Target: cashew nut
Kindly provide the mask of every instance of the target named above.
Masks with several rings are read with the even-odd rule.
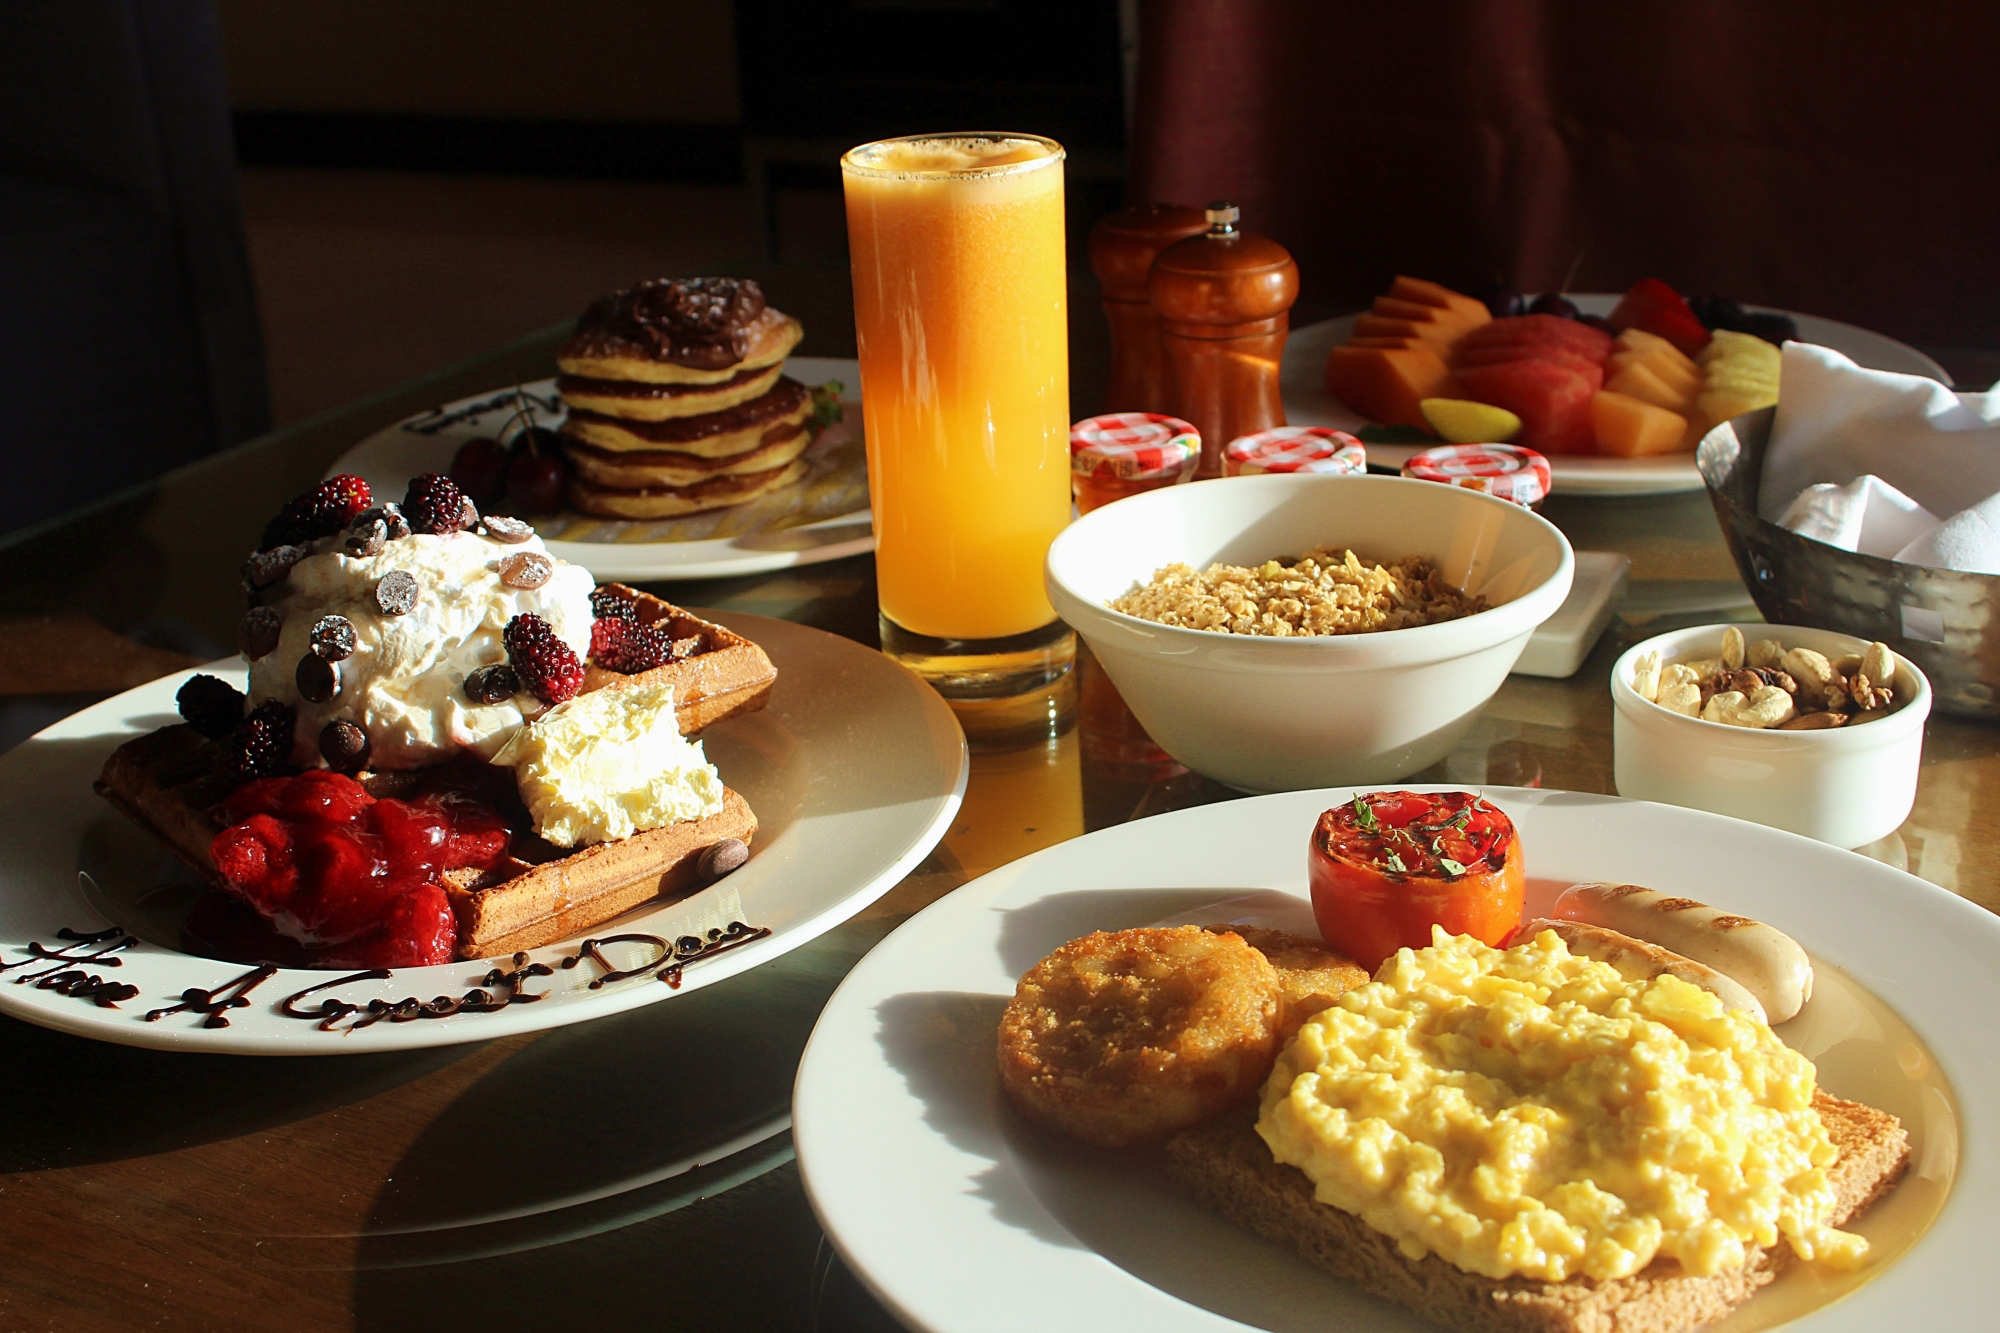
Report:
[[[1741,669],[1745,665],[1746,649],[1744,635],[1738,627],[1730,625],[1723,630],[1720,653],[1723,665],[1727,670],[1734,671]]]
[[[1671,711],[1690,717],[1700,717],[1702,706],[1699,686],[1691,681],[1677,680],[1662,685],[1656,701],[1658,705]]]
[[[1746,656],[1746,665],[1757,668],[1778,666],[1785,654],[1786,650],[1780,641],[1773,639],[1760,639],[1749,646]]]
[[[1862,656],[1857,672],[1871,681],[1886,683],[1893,682],[1895,671],[1893,656],[1887,645],[1881,642],[1872,642]]]
[[[1796,714],[1792,696],[1774,686],[1760,686],[1746,697],[1742,692],[1732,690],[1713,695],[1701,713],[1703,720],[1747,728],[1767,728],[1779,726]]]
[[[1838,679],[1826,657],[1815,650],[1800,648],[1787,651],[1782,660],[1782,668],[1796,680],[1802,697],[1810,702],[1829,696],[1829,685]]]
[[[1661,671],[1660,686],[1663,691],[1669,685],[1683,683],[1698,685],[1701,679],[1689,665],[1676,663],[1664,666]]]
[[[1660,653],[1656,650],[1650,650],[1635,659],[1631,687],[1640,697],[1649,701],[1657,701],[1660,683]]]
[[[1723,671],[1724,667],[1720,658],[1692,660],[1684,664],[1694,675],[1697,680],[1704,680],[1714,677]]]

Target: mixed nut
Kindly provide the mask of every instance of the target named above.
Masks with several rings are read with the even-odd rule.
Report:
[[[1732,625],[1724,629],[1720,657],[1663,665],[1656,650],[1641,655],[1634,664],[1632,687],[1641,697],[1673,712],[1712,722],[1748,728],[1810,730],[1856,725],[1880,718],[1896,708],[1894,656],[1884,642],[1871,643],[1864,652],[1831,659],[1809,648],[1786,649],[1779,640],[1765,639],[1747,643],[1741,630]]]

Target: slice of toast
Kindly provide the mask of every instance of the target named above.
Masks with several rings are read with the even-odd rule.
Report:
[[[1169,1174],[1197,1203],[1264,1237],[1292,1248],[1315,1265],[1451,1328],[1477,1333],[1671,1333],[1720,1319],[1770,1281],[1793,1256],[1788,1245],[1754,1250],[1744,1266],[1708,1277],[1687,1276],[1672,1260],[1659,1260],[1632,1277],[1605,1282],[1577,1279],[1556,1283],[1520,1278],[1497,1280],[1467,1272],[1432,1254],[1414,1262],[1401,1254],[1396,1241],[1354,1215],[1315,1200],[1312,1181],[1296,1168],[1276,1162],[1255,1131],[1253,1108],[1183,1132],[1166,1144]],[[1814,1103],[1840,1155],[1829,1174],[1839,1202],[1831,1222],[1839,1227],[1887,1193],[1908,1166],[1907,1134],[1895,1116],[1820,1092]]]
[[[622,584],[603,584],[599,590],[635,602],[641,624],[664,627],[673,641],[698,640],[694,654],[639,674],[625,675],[587,664],[583,689],[620,688],[633,683],[664,683],[673,685],[677,717],[684,736],[725,718],[760,709],[767,703],[777,671],[761,647],[721,626],[701,619],[664,600]]]

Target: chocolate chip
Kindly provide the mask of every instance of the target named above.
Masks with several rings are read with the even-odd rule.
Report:
[[[301,658],[295,672],[295,682],[302,698],[311,703],[322,703],[330,700],[339,692],[340,684],[338,667],[311,652]]]
[[[407,519],[403,514],[398,503],[388,502],[379,507],[379,515],[385,522],[390,540],[399,540],[411,536],[411,530]]]
[[[669,648],[671,658],[677,661],[686,659],[704,651],[704,639],[698,635],[671,641]]]
[[[246,612],[239,630],[239,646],[246,660],[256,661],[274,651],[280,639],[283,625],[282,617],[276,609],[257,605]]]
[[[294,565],[308,553],[305,545],[280,545],[269,550],[253,553],[246,561],[242,569],[243,577],[248,584],[257,589],[267,588],[285,579]]]
[[[538,589],[548,583],[554,572],[554,562],[549,556],[533,552],[522,552],[509,556],[500,562],[499,573],[501,582],[508,587],[524,590]]]
[[[383,615],[400,616],[408,613],[415,607],[421,587],[413,575],[404,570],[392,570],[383,576],[376,585],[375,594],[377,604]]]
[[[525,542],[535,535],[535,529],[525,521],[513,517],[490,515],[484,519],[485,532],[490,539],[506,544],[517,544]]]
[[[733,837],[722,839],[711,845],[702,853],[698,865],[701,875],[707,879],[718,879],[736,870],[746,863],[749,857],[748,846],[742,841]]]
[[[467,530],[476,527],[480,521],[480,514],[470,497],[462,497],[462,521],[461,528]]]
[[[322,756],[332,770],[349,773],[358,771],[365,767],[371,748],[368,737],[362,728],[349,721],[337,720],[328,723],[321,731],[318,744]]]
[[[357,637],[353,624],[343,616],[331,613],[318,621],[310,631],[309,644],[313,653],[329,662],[342,661],[352,656],[357,646]]]
[[[475,703],[487,705],[503,702],[512,697],[520,688],[518,676],[509,664],[497,664],[478,668],[468,675],[464,686],[467,697]]]
[[[379,554],[386,546],[388,539],[387,524],[379,518],[365,524],[357,523],[352,527],[344,543],[345,554],[357,558],[368,558]]]

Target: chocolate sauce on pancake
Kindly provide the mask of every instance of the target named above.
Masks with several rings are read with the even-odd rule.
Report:
[[[809,392],[803,384],[788,377],[780,377],[771,390],[759,397],[723,410],[658,421],[641,421],[611,416],[571,407],[570,420],[595,422],[614,427],[638,438],[668,446],[748,429],[769,423],[796,412],[809,401]]]
[[[716,277],[685,279],[651,279],[594,301],[578,321],[578,333],[600,331],[648,349],[653,358],[700,370],[721,370],[740,362],[749,351],[748,326],[766,308],[764,295],[755,281]]]
[[[668,399],[698,394],[714,395],[772,373],[774,366],[759,366],[743,370],[725,380],[699,383],[662,383],[560,374],[556,380],[557,393],[566,395],[589,394],[598,396],[640,399]]]
[[[620,450],[607,448],[572,437],[565,437],[564,444],[567,449],[624,466],[674,467],[691,471],[718,472],[745,461],[745,455],[791,440],[808,429],[803,422],[778,425],[765,432],[753,447],[740,453],[713,457],[669,450]]]

